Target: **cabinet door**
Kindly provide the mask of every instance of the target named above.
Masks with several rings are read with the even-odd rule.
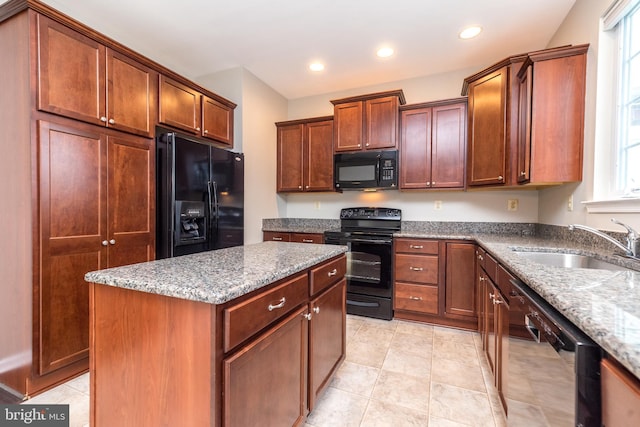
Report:
[[[617,362],[611,359],[603,359],[601,363],[602,405],[602,420],[604,426],[627,426],[640,425],[640,381]]]
[[[346,280],[343,278],[340,282],[318,297],[310,302],[312,317],[310,324],[309,349],[309,411],[314,409],[317,399],[328,384],[333,374],[345,358],[346,347]]]
[[[234,122],[233,113],[233,109],[209,97],[203,96],[202,105],[202,136],[233,148],[233,126]]]
[[[306,415],[307,393],[308,322],[303,316],[309,308],[305,305],[251,343],[223,361],[222,371],[223,391],[223,426],[256,426],[275,427],[299,425]]]
[[[305,191],[334,191],[333,172],[334,167],[333,148],[333,121],[329,120],[328,121],[314,122],[306,124],[304,134],[305,138],[304,145],[305,152],[304,167],[304,171],[305,175],[304,179]]]
[[[493,299],[497,291],[495,287],[485,272],[481,272],[482,280],[484,283],[484,301],[485,313],[486,352],[487,358],[492,371],[495,375],[497,353],[496,352],[497,347],[496,326],[496,319],[495,304],[493,304]]]
[[[365,139],[365,149],[397,148],[398,124],[398,98],[395,96],[388,97],[378,98],[365,101],[365,122],[366,126]]]
[[[363,122],[364,116],[363,105],[363,101],[356,101],[334,105],[334,148],[336,152],[345,151],[356,151],[362,149],[363,133]]]
[[[127,57],[107,48],[107,102],[108,106],[107,119],[107,126],[131,133],[147,136],[151,136],[154,133],[157,77],[155,72]]]
[[[464,178],[466,151],[466,104],[463,103],[433,108],[431,152],[431,188],[463,188],[465,184]]]
[[[530,177],[531,138],[531,112],[532,78],[532,66],[530,65],[520,81],[519,96],[518,138],[517,149],[518,158],[517,173],[517,181],[520,183],[529,181]]]
[[[431,144],[432,108],[422,108],[413,110],[406,110],[401,113],[401,122],[402,132],[400,156],[401,163],[400,188],[405,189],[412,189],[427,188],[431,186],[432,164],[432,146]]]
[[[159,79],[159,122],[175,127],[194,134],[201,134],[201,94],[194,89],[183,84],[161,75]]]
[[[38,94],[37,101],[38,109],[95,124],[105,125],[103,121],[106,117],[105,104],[105,47],[93,40],[41,15],[38,15]]]
[[[303,191],[303,167],[304,161],[303,140],[304,124],[297,124],[293,125],[278,126],[277,133],[277,192],[298,192]]]
[[[155,256],[155,212],[154,151],[152,140],[133,136],[110,137],[108,139],[108,239],[109,243],[108,266],[112,267],[153,260]]]
[[[469,85],[468,142],[469,146],[468,151],[467,178],[469,185],[501,184],[505,182],[506,172],[506,152],[507,138],[506,121],[507,115],[506,105],[508,74],[508,68],[505,67]]]
[[[475,279],[475,246],[471,243],[446,243],[446,273],[445,296],[445,313],[475,318],[476,312]]]
[[[38,122],[39,132],[39,183],[40,251],[39,278],[35,289],[36,309],[34,317],[38,363],[38,373],[42,375],[89,356],[89,288],[83,279],[86,272],[107,267],[106,228],[107,207],[105,195],[107,191],[106,170],[107,145],[104,137],[87,125],[69,127],[47,122]]]

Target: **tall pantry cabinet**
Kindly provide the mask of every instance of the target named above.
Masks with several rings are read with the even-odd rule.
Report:
[[[87,370],[89,341],[89,293],[83,274],[92,270],[154,259],[154,146],[152,137],[157,96],[157,74],[134,60],[101,44],[89,29],[75,26],[73,21],[37,2],[13,0],[0,7],[0,56],[13,66],[0,69],[0,194],[3,204],[0,220],[0,278],[0,325],[0,384],[17,394],[30,396]]]

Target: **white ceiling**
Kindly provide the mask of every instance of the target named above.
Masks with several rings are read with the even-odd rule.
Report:
[[[473,67],[484,67],[513,54],[545,48],[576,0],[230,0],[43,0],[48,4],[172,70],[193,80],[226,69],[243,67],[288,99],[292,99]],[[484,31],[476,39],[462,40],[457,37],[460,30],[471,24],[483,26]],[[394,57],[381,60],[374,53],[384,43],[396,50]],[[315,74],[309,71],[308,64],[315,59],[326,63],[326,70]]]

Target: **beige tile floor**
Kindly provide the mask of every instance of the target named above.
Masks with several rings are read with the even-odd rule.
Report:
[[[491,375],[482,351],[478,334],[454,329],[394,320],[390,322],[348,315],[347,320],[347,356],[342,366],[307,420],[306,427],[337,427],[358,426],[362,427],[445,426],[507,426],[495,391],[491,385]],[[27,403],[70,403],[70,427],[87,427],[89,418],[89,378],[86,374],[31,399]]]

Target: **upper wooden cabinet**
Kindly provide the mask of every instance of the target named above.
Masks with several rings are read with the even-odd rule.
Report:
[[[142,64],[42,15],[37,15],[38,39],[37,108],[41,110],[94,124],[145,136],[151,136],[154,132],[157,92],[156,73]]]
[[[400,172],[400,189],[456,188],[464,188],[466,148],[466,97],[457,99],[431,103],[427,103],[401,107],[401,131],[400,154],[402,168]]]
[[[393,91],[384,92],[340,99],[331,101],[334,105],[334,148],[336,152],[348,151],[373,150],[397,148],[398,142],[398,106],[406,103],[402,89]]]
[[[578,181],[582,180],[584,114],[585,104],[586,64],[586,53],[589,45],[551,49],[529,54],[518,74],[520,87],[519,100],[518,142],[517,147],[518,160],[517,179],[518,183],[529,183],[539,185],[546,185]]]
[[[277,192],[330,191],[334,191],[333,174],[333,120],[331,116],[283,122],[276,123],[277,129]]]
[[[159,80],[159,122],[208,139],[227,146],[232,147],[233,143],[234,104],[222,99],[216,100],[193,87],[177,81],[161,74]]]
[[[551,185],[582,180],[582,166],[586,54],[589,45],[548,49],[510,57],[464,80],[462,95],[468,95],[468,131],[467,186],[516,186],[520,184],[539,185]]]

